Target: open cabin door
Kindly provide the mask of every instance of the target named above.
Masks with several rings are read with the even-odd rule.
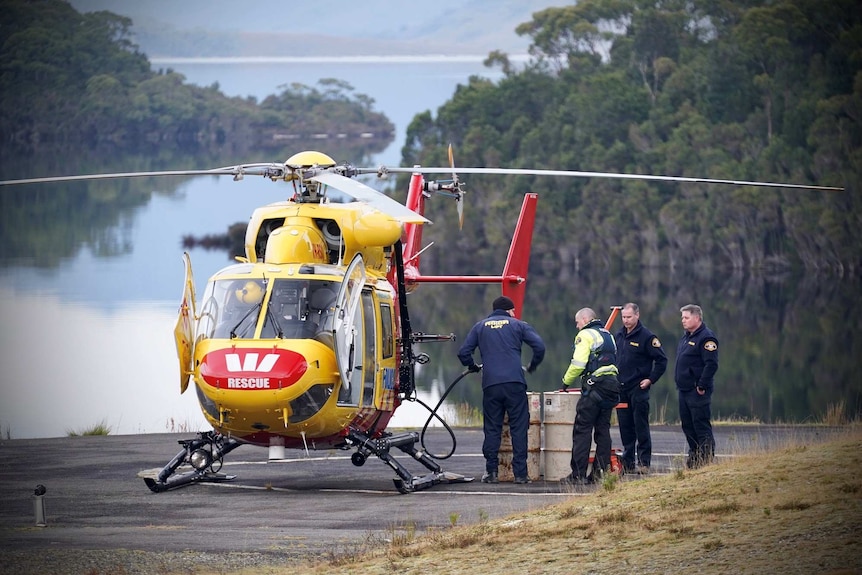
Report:
[[[339,403],[358,405],[362,389],[363,373],[362,363],[364,355],[363,345],[365,340],[364,327],[360,302],[363,288],[367,277],[363,260],[360,254],[356,254],[347,269],[337,297],[333,329],[334,333],[334,349],[341,380],[341,388],[338,398]]]
[[[194,341],[194,323],[196,316],[196,305],[193,274],[189,254],[184,252],[183,257],[185,268],[185,278],[183,290],[183,295],[174,332],[180,371],[180,390],[181,394],[185,392],[189,383],[189,379],[193,372]]]

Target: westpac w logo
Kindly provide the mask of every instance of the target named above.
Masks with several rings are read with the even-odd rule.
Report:
[[[271,353],[265,355],[262,360],[258,363],[259,353],[253,352],[245,354],[242,358],[239,354],[233,353],[225,355],[226,368],[230,372],[260,372],[267,373],[271,371],[279,357],[279,354]]]

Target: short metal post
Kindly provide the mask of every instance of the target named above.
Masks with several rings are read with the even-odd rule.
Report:
[[[270,441],[268,457],[269,460],[281,460],[285,459],[285,445],[284,438],[279,436],[271,436]]]
[[[46,487],[40,484],[36,486],[35,493],[34,503],[36,523],[36,527],[47,527],[45,512],[44,495],[46,492]]]

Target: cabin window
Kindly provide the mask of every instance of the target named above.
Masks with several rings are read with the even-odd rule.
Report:
[[[381,304],[380,308],[381,312],[382,348],[382,356],[384,359],[392,357],[394,350],[394,341],[392,325],[392,320],[391,307],[387,304]]]
[[[375,306],[371,292],[363,292],[362,296],[363,318],[364,322],[363,379],[363,394],[362,401],[363,405],[373,405],[375,387],[377,371],[376,343],[377,339]]]

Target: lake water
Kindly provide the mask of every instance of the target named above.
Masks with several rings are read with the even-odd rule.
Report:
[[[283,199],[283,187],[257,177],[233,183],[229,178],[194,178],[152,196],[140,206],[125,208],[106,229],[95,225],[86,232],[104,241],[77,244],[49,265],[17,260],[0,261],[0,363],[0,434],[16,438],[55,437],[103,422],[116,434],[203,430],[206,426],[193,393],[179,394],[178,370],[172,332],[183,280],[181,236],[221,233],[231,224],[246,220],[256,206]],[[569,316],[577,307],[593,306],[604,316],[609,306],[637,300],[645,323],[660,336],[671,359],[669,371],[653,393],[654,409],[672,420],[677,416],[671,369],[679,327],[679,306],[700,302],[723,344],[714,408],[717,416],[776,421],[811,421],[842,403],[848,413],[858,413],[862,405],[858,358],[862,356],[862,336],[846,324],[862,314],[862,288],[858,280],[830,277],[751,277],[741,274],[651,270],[586,277],[553,267],[532,271],[523,317],[534,324],[549,346],[546,362],[530,380],[531,390],[555,390],[570,358],[574,327]],[[228,95],[263,97],[294,81],[312,86],[321,78],[338,77],[372,98],[397,127],[396,140],[375,158],[375,164],[398,165],[407,125],[415,114],[428,110],[435,112],[471,74],[498,78],[476,58],[466,61],[348,61],[153,62],[155,68],[171,67],[201,86],[217,82]],[[497,287],[422,286],[410,311],[414,329],[428,333],[455,333],[462,339],[471,325],[484,315]],[[418,373],[419,398],[433,406],[445,388],[460,372],[456,342],[424,345],[433,360]],[[199,294],[208,277],[229,262],[225,252],[191,249],[191,255]],[[478,406],[481,393],[477,376],[469,376],[448,399]],[[393,425],[423,425],[428,411],[412,402],[397,410]],[[62,214],[58,220],[40,223],[53,229],[75,214]],[[433,263],[441,252],[431,250],[422,264]],[[108,245],[110,256],[87,245]],[[546,254],[533,254],[535,262]]]

